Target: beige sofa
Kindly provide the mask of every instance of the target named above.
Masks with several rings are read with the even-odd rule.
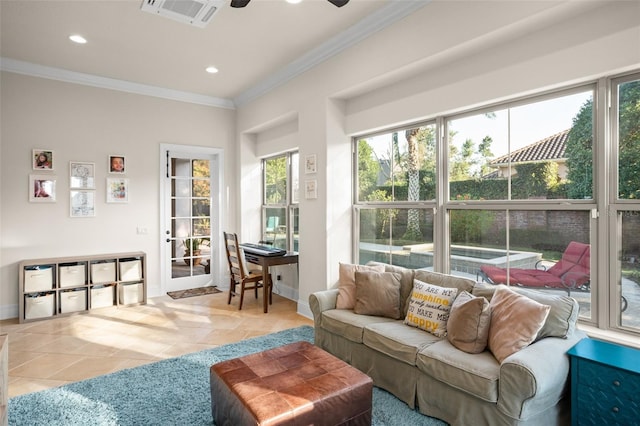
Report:
[[[310,296],[310,304],[314,317],[316,345],[339,357],[372,377],[375,385],[388,391],[423,414],[441,419],[453,425],[551,425],[568,424],[570,420],[568,389],[569,360],[565,352],[586,335],[575,328],[579,309],[576,301],[569,297],[522,289],[518,292],[552,308],[535,342],[505,359],[500,364],[489,350],[475,354],[464,352],[453,346],[448,340],[404,324],[402,319],[357,314],[351,309],[336,309],[338,288],[314,293]],[[491,299],[495,287],[459,277],[371,262],[370,264],[384,265],[385,271],[399,273],[401,277],[401,308],[406,316],[414,279],[445,287],[452,287]]]

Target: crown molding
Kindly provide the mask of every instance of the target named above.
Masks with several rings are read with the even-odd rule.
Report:
[[[391,0],[388,4],[360,21],[348,29],[336,35],[292,62],[288,65],[237,96],[233,100],[236,107],[240,107],[284,84],[299,75],[309,70],[375,33],[413,13],[433,0]]]
[[[236,109],[232,100],[225,99],[165,88],[83,73],[76,72],[27,62],[4,57],[0,57],[0,70],[25,75],[106,89],[178,101],[208,106],[230,109]]]

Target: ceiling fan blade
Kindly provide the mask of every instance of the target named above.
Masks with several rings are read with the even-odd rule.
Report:
[[[242,8],[246,6],[251,1],[249,0],[231,0],[231,7],[238,8]]]
[[[252,0],[231,0],[231,7],[238,8],[242,8],[246,6]],[[327,0],[331,3],[338,7],[341,7],[345,5],[350,1],[348,0]]]

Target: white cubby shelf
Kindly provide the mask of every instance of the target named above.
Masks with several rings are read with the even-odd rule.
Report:
[[[64,316],[107,307],[146,304],[147,298],[146,271],[146,254],[142,251],[99,255],[61,257],[23,260],[19,265],[19,323]]]

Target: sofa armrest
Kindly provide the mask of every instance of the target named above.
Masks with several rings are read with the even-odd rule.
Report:
[[[316,327],[318,327],[322,312],[332,309],[336,309],[336,305],[337,297],[339,292],[338,289],[331,289],[312,293],[309,297],[309,305],[313,314],[314,318],[314,323]]]
[[[505,414],[513,418],[525,419],[552,408],[564,397],[569,375],[569,357],[565,353],[587,334],[577,330],[565,339],[554,337],[544,338],[517,352],[504,360],[500,368],[498,408]]]

